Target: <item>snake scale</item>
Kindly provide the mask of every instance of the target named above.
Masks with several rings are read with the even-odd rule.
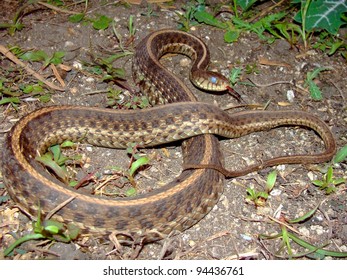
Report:
[[[210,90],[225,90],[227,80],[218,73],[206,71],[209,63],[209,52],[202,40],[185,32],[170,30],[159,30],[148,35],[137,45],[133,63],[134,80],[148,97],[154,107],[141,110],[116,110],[76,106],[54,106],[41,108],[20,119],[12,128],[6,137],[2,153],[2,169],[4,182],[11,197],[21,208],[36,216],[39,209],[44,216],[57,206],[72,198],[68,203],[54,214],[54,219],[77,224],[83,232],[104,235],[114,232],[139,238],[148,242],[160,239],[175,230],[183,231],[196,223],[206,215],[217,202],[223,190],[225,175],[238,176],[267,166],[286,163],[315,163],[327,161],[332,158],[336,150],[335,140],[327,125],[315,116],[304,112],[290,111],[247,111],[233,114],[229,114],[210,104],[200,103],[186,85],[162,65],[159,60],[165,53],[180,53],[189,56],[193,60],[190,78],[195,85]],[[143,147],[154,146],[183,139],[182,148],[184,169],[179,176],[165,186],[145,194],[126,198],[112,199],[85,194],[68,187],[49,173],[34,158],[45,152],[48,146],[67,140],[80,141],[94,145],[115,148],[125,148],[129,142],[134,142]],[[286,156],[268,160],[240,171],[230,172],[223,168],[223,158],[216,135],[232,138],[283,125],[296,125],[311,128],[321,137],[325,144],[325,151],[319,154]]]

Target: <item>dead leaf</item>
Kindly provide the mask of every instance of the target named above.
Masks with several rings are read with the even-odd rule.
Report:
[[[272,66],[281,66],[290,68],[291,66],[291,65],[284,62],[277,61],[273,60],[269,60],[265,58],[261,57],[258,57],[258,60],[260,64]]]

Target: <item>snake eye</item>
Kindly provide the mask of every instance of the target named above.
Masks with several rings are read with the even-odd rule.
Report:
[[[214,76],[210,77],[210,82],[214,84],[217,84],[218,82],[218,78]]]

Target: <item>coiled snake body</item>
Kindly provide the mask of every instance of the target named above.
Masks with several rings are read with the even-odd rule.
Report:
[[[278,112],[264,112],[250,111],[229,115],[213,105],[197,102],[193,94],[181,81],[162,66],[158,59],[167,52],[182,53],[191,57],[193,61],[191,77],[195,84],[211,90],[225,90],[225,78],[216,73],[205,71],[209,62],[209,53],[204,43],[194,36],[183,32],[171,30],[160,30],[149,35],[137,46],[133,66],[135,81],[148,96],[152,104],[165,104],[148,109],[127,111],[75,106],[56,106],[41,108],[20,119],[7,135],[3,149],[2,170],[5,184],[12,199],[24,209],[36,216],[39,208],[43,215],[70,198],[75,198],[56,212],[53,218],[77,224],[84,231],[104,235],[114,231],[152,241],[159,239],[175,230],[183,231],[198,222],[217,202],[223,189],[225,175],[238,176],[263,167],[283,163],[315,163],[329,160],[335,152],[336,146],[334,139],[328,127],[316,117],[307,113],[290,111]],[[144,147],[185,139],[182,148],[185,170],[175,179],[165,186],[146,194],[132,198],[112,199],[83,194],[68,187],[48,173],[34,158],[53,144],[60,143],[66,139],[74,141],[80,140],[95,145],[107,147],[124,148],[130,142],[135,142]],[[305,126],[315,130],[324,141],[326,149],[323,153],[315,155],[300,155],[275,158],[237,172],[229,172],[224,169],[218,140],[213,134],[234,138],[256,131],[269,129],[280,125],[296,125]]]

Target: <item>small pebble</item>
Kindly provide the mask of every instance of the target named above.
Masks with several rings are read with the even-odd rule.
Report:
[[[287,93],[287,99],[289,102],[293,102],[295,97],[295,95],[293,90],[288,90]]]

